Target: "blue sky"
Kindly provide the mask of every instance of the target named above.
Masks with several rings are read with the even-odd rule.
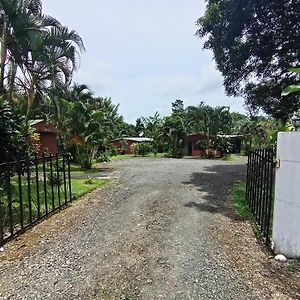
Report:
[[[221,105],[230,106],[232,111],[238,111],[243,112],[243,99],[228,98],[225,94],[220,73],[215,68],[211,52],[202,50],[202,41],[194,36],[196,30],[195,21],[204,13],[205,5],[205,0],[86,0],[43,0],[44,12],[57,18],[65,25],[75,30],[82,36],[87,50],[81,57],[80,68],[75,75],[74,81],[88,84],[94,92],[96,96],[111,97],[114,103],[120,104],[120,112],[128,122],[134,123],[139,116],[151,116],[157,111],[162,115],[168,115],[171,110],[171,102],[177,99],[183,99],[186,106],[196,105],[203,101],[212,106]]]

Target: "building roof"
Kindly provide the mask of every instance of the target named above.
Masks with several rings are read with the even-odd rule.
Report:
[[[114,141],[117,141],[122,140],[126,141],[141,142],[153,142],[153,138],[141,137],[124,137],[116,139],[112,140]]]
[[[218,137],[229,138],[236,138],[243,137],[243,135],[217,135]]]
[[[42,122],[44,122],[44,120],[42,119],[37,119],[33,120],[29,120],[29,125],[32,126]]]
[[[42,119],[38,119],[34,120],[31,120],[29,121],[29,125],[35,129],[37,133],[57,133],[57,128],[53,125]]]

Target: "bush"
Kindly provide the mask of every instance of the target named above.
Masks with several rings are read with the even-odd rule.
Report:
[[[109,156],[116,156],[118,154],[117,149],[113,144],[110,144],[106,152],[107,152]]]
[[[98,154],[98,155],[96,159],[96,162],[99,163],[104,162],[108,162],[110,161],[109,154],[110,153],[105,152]]]
[[[145,156],[149,154],[153,151],[152,145],[149,143],[141,142],[143,143],[137,143],[132,145],[132,150],[136,157],[138,155]]]
[[[220,151],[221,151],[222,154],[230,154],[232,152],[233,146],[229,139],[223,137],[219,137],[211,143],[213,144],[212,145],[213,149]]]
[[[81,168],[87,169],[91,169],[92,165],[92,162],[93,156],[90,150],[89,149],[81,146],[82,147],[78,147],[76,155],[76,162],[78,162],[80,164]]]

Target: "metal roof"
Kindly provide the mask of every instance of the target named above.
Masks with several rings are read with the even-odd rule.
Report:
[[[142,142],[153,142],[153,138],[141,137],[124,137],[116,139],[112,140],[114,141],[117,141],[122,140],[127,141]]]

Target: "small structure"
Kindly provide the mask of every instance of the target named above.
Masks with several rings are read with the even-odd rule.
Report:
[[[34,120],[30,121],[30,126],[34,128],[35,130],[39,135],[38,149],[39,153],[40,154],[44,152],[48,152],[54,154],[56,154],[58,150],[57,143],[57,131],[56,127],[49,123],[44,120],[40,119],[41,120]]]
[[[140,143],[145,142],[150,143],[154,142],[152,138],[140,137],[121,137],[123,138],[119,138],[112,141],[112,144],[116,147],[118,154],[132,154],[132,145],[137,144],[135,143]]]
[[[185,139],[185,147],[184,152],[186,156],[210,157],[221,157],[222,154],[221,151],[216,150],[212,149],[206,149],[207,139],[207,135],[203,132],[198,132],[200,133],[196,133],[188,134]],[[217,138],[214,136],[210,136],[209,139],[211,141]]]
[[[228,140],[232,146],[231,153],[239,153],[241,152],[243,137],[243,135],[219,135],[216,137],[223,138],[224,138]]]

